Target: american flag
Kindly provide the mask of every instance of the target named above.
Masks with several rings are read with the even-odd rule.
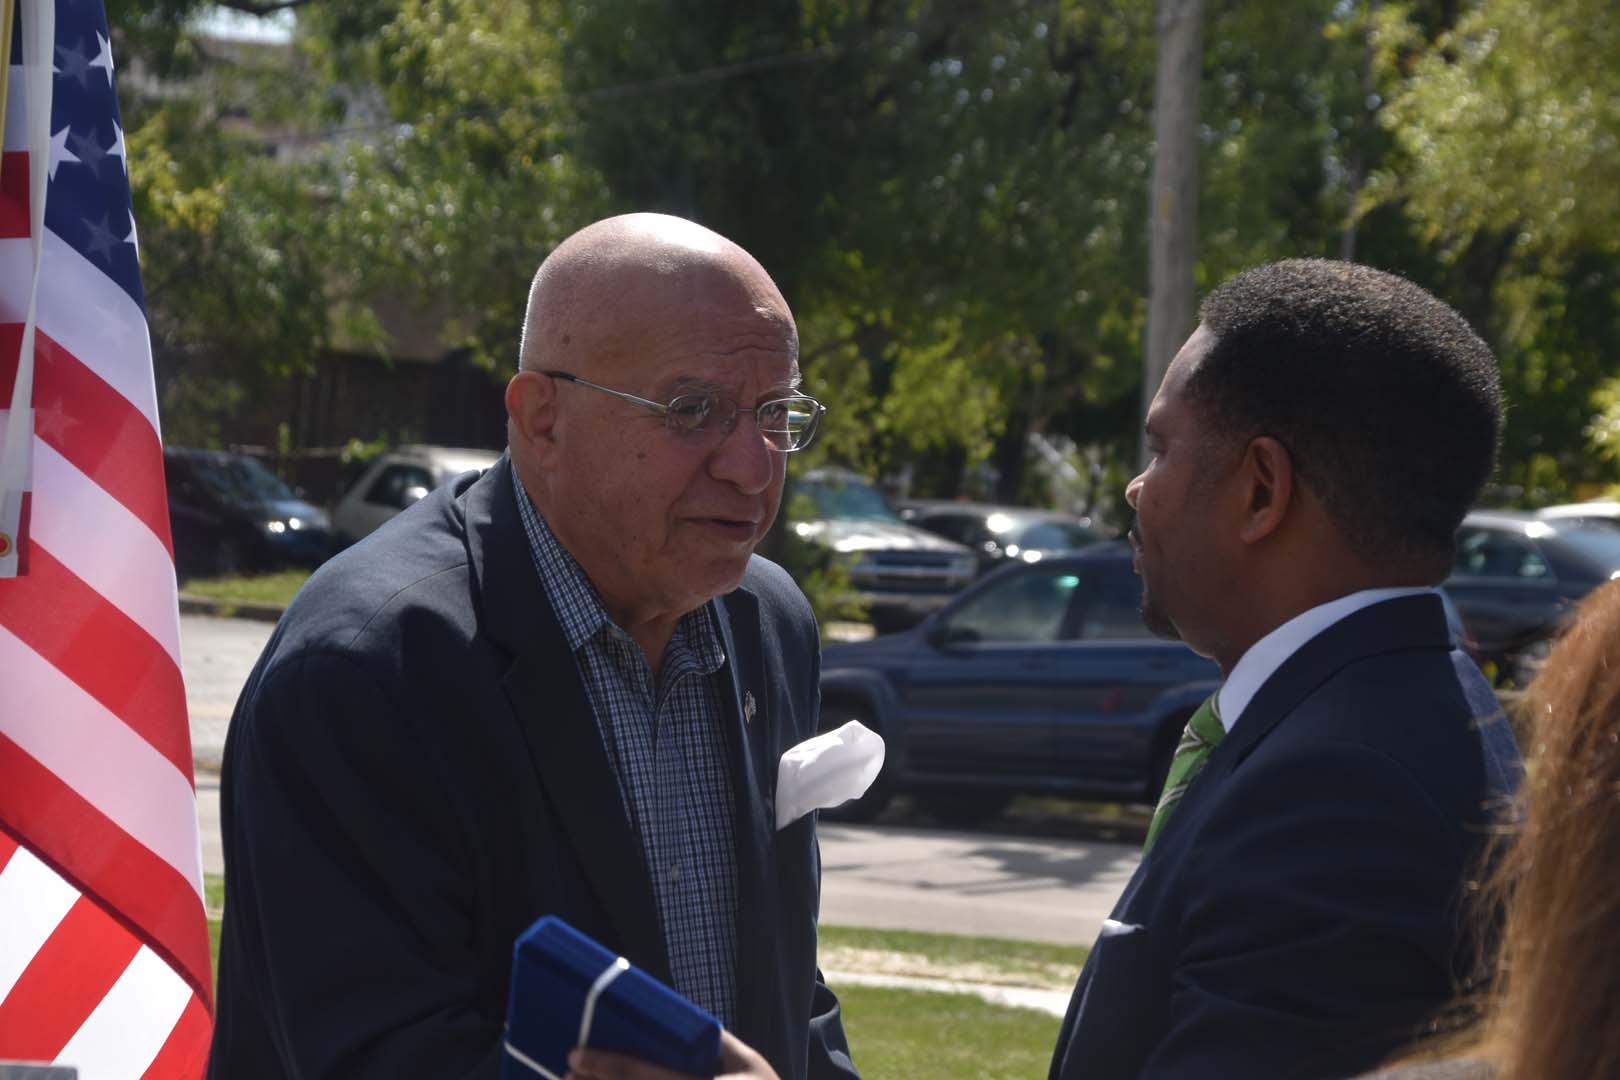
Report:
[[[18,0],[6,90],[0,185],[0,560],[0,1058],[78,1066],[80,1079],[198,1076],[203,1071],[211,1025],[211,981],[190,741],[179,659],[179,622],[152,366],[109,33],[100,0]]]

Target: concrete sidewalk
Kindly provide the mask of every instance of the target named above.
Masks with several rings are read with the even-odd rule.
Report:
[[[971,995],[991,1004],[1006,1007],[1031,1009],[1059,1017],[1064,1016],[1069,1000],[1069,992],[1049,989],[873,972],[836,970],[824,972],[826,982],[835,989],[842,986],[882,987],[912,991]],[[197,777],[197,796],[205,874],[223,874],[224,868],[219,823],[219,779],[217,773],[199,770]],[[219,912],[209,912],[216,918]]]

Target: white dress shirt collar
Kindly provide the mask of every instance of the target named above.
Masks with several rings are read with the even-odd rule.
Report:
[[[1218,692],[1218,713],[1224,729],[1229,733],[1257,692],[1288,658],[1322,632],[1351,614],[1371,605],[1400,597],[1434,594],[1436,589],[1424,587],[1399,587],[1358,591],[1306,610],[1265,635],[1244,653]]]

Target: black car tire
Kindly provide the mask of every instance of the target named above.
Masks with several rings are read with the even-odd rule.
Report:
[[[997,789],[959,788],[952,787],[921,790],[916,796],[919,803],[928,814],[946,825],[957,828],[971,828],[982,824],[1000,814],[1011,801],[1013,793]]]
[[[893,795],[893,773],[886,755],[884,766],[864,795],[839,806],[821,811],[820,816],[825,820],[860,823],[869,822],[878,817],[887,806]],[[837,701],[823,701],[818,734],[834,730],[855,719],[871,730],[882,733],[865,708]]]

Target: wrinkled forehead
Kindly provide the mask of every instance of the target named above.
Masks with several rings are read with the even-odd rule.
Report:
[[[695,373],[727,374],[732,382],[747,376],[757,382],[790,380],[797,364],[797,333],[788,305],[764,268],[738,245],[695,223],[660,215],[629,215],[588,227],[554,251],[537,274],[525,328],[524,363],[531,368],[560,368],[597,380],[663,375],[689,367]]]
[[[797,371],[797,334],[790,311],[767,276],[740,274],[724,265],[699,265],[668,270],[645,266],[627,267],[613,277],[583,334],[594,346],[588,361],[602,372],[650,374],[668,369],[692,368],[693,372],[729,367],[757,366],[774,381],[786,379]]]
[[[756,319],[792,327],[793,319],[785,301],[768,275],[733,260],[717,259],[710,261],[677,263],[660,260],[622,264],[605,270],[596,285],[602,302],[596,314],[611,323],[623,324],[638,321],[666,321],[683,317]]]

